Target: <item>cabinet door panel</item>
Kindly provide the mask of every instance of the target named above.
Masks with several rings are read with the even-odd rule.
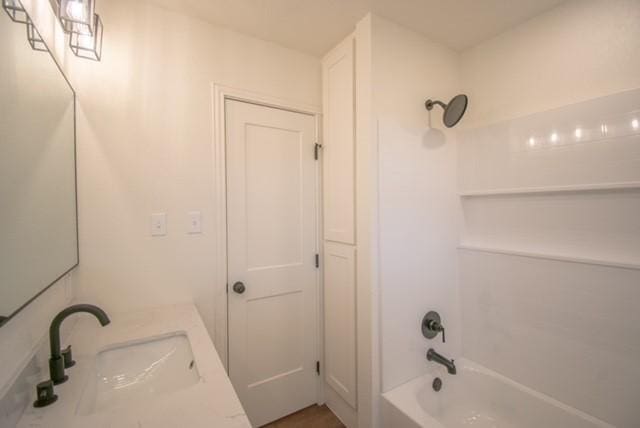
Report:
[[[323,145],[324,229],[324,236],[326,240],[351,244],[355,244],[355,128],[354,79],[354,56],[353,39],[349,38],[346,42],[332,51],[323,61],[324,132]]]
[[[324,274],[325,281],[324,288],[325,312],[325,380],[345,401],[355,408],[356,404],[356,321],[355,314],[356,282],[355,259],[356,251],[354,246],[337,243],[326,242],[324,248],[325,267]]]

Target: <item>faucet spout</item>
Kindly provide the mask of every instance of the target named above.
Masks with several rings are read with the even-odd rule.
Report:
[[[427,353],[427,361],[433,361],[446,367],[449,374],[454,375],[457,373],[456,367],[454,363],[454,360],[450,360],[438,353],[432,348],[430,348]]]
[[[67,377],[64,372],[65,366],[62,355],[60,340],[60,328],[63,321],[70,315],[80,312],[90,313],[96,317],[103,327],[110,323],[109,317],[103,310],[96,306],[88,304],[78,304],[68,307],[55,316],[50,326],[49,332],[51,356],[49,362],[51,380],[56,384],[62,383],[66,381]],[[71,359],[69,350],[69,359]]]

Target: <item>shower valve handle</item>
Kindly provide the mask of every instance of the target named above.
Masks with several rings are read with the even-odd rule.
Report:
[[[441,319],[438,313],[434,311],[430,311],[424,316],[421,324],[421,328],[423,336],[428,339],[432,339],[436,337],[438,333],[442,333],[442,339],[443,343],[446,343],[445,329],[441,322]]]
[[[428,328],[433,331],[442,333],[442,339],[443,343],[446,343],[445,328],[438,322],[434,320],[430,320],[429,322],[428,320]]]

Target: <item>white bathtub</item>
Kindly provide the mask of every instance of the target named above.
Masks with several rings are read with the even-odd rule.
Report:
[[[482,428],[574,428],[614,427],[608,424],[504,377],[468,360],[458,359],[456,363],[458,374],[454,376],[448,375],[444,369],[438,366],[429,373],[383,394],[382,406],[383,426],[387,428],[463,428],[467,427]],[[435,377],[440,377],[443,383],[442,388],[438,393],[433,390],[432,383]]]

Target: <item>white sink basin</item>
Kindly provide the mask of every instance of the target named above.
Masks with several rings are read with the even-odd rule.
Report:
[[[85,415],[95,413],[107,409],[134,404],[161,394],[168,394],[186,388],[199,382],[200,376],[197,369],[188,337],[185,333],[174,333],[172,334],[113,346],[97,354],[94,368],[90,375],[78,408],[78,414]]]

